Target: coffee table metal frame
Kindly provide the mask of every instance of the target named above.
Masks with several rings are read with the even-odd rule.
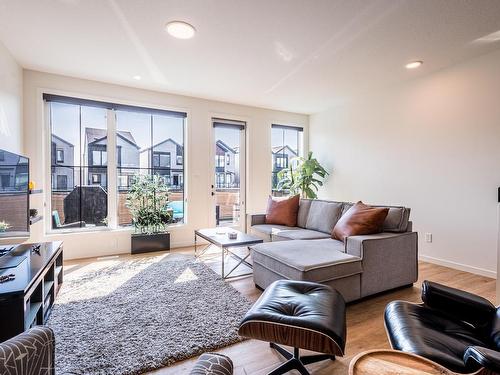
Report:
[[[231,230],[232,232],[236,232],[238,236],[237,238],[232,240],[228,238],[226,233],[222,234],[216,234],[219,229],[213,228],[208,229],[203,229],[195,230],[194,235],[195,257],[198,258],[204,255],[211,245],[215,245],[221,249],[221,266],[222,270],[221,275],[223,279],[227,279],[246,276],[253,274],[252,272],[230,276],[242,263],[251,269],[253,269],[253,265],[247,261],[247,260],[250,255],[250,245],[256,244],[264,242],[262,239],[236,230]],[[225,259],[227,255],[231,256],[239,262],[226,274],[225,271]],[[242,257],[230,250],[235,247],[247,247],[248,253],[243,257]],[[198,237],[202,238],[209,243],[198,253],[198,245],[197,241]]]

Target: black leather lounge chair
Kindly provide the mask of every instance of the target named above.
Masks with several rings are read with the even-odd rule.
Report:
[[[496,373],[500,373],[500,310],[487,300],[479,296],[463,291],[428,281],[424,281],[422,287],[422,299],[423,303],[419,304],[401,301],[394,301],[388,304],[385,310],[385,323],[390,343],[394,349],[419,355],[434,361],[453,371],[460,373],[471,373],[483,368]]]

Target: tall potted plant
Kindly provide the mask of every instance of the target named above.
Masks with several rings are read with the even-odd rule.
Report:
[[[287,191],[292,195],[299,194],[304,198],[316,199],[319,187],[323,185],[323,181],[329,173],[325,169],[315,157],[314,159],[311,152],[309,152],[307,158],[298,157],[291,160],[288,167],[278,172],[278,190]]]
[[[167,225],[172,221],[172,213],[167,207],[169,200],[169,190],[163,178],[157,175],[136,175],[133,179],[132,184],[126,198],[126,205],[130,210],[132,217],[132,223],[136,232],[132,234],[131,245],[131,254],[170,249],[170,234],[166,231]]]

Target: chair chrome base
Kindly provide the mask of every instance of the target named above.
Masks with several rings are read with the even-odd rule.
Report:
[[[284,357],[287,361],[272,371],[267,375],[281,375],[286,373],[294,369],[298,371],[303,375],[310,375],[310,374],[305,367],[305,365],[329,359],[334,361],[336,356],[324,354],[316,355],[300,356],[299,352],[299,348],[294,348],[294,352],[292,353],[280,346],[276,344],[271,342],[270,347],[274,349]]]

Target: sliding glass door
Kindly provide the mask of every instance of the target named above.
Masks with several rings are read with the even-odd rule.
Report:
[[[230,227],[244,231],[245,229],[245,122],[217,119],[213,119],[213,168],[214,172],[212,186],[212,191],[215,225],[223,227]]]

